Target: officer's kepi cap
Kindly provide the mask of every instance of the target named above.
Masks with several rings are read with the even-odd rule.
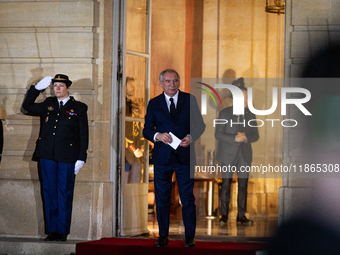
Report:
[[[52,80],[52,84],[56,82],[62,82],[66,84],[68,88],[70,85],[71,87],[72,81],[70,81],[68,76],[63,74],[56,74],[54,78]]]

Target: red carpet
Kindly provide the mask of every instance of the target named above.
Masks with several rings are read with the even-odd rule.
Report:
[[[183,248],[184,241],[170,240],[168,246],[160,248],[153,247],[156,240],[152,239],[119,238],[102,238],[101,240],[85,242],[76,244],[76,255],[101,255],[112,254],[116,255],[137,254],[146,254],[151,255],[155,254],[160,255],[178,255],[182,254],[189,255],[205,255],[210,254],[217,255],[221,254],[236,255],[255,255],[257,251],[265,249],[267,245],[263,243],[244,243],[222,242],[210,242],[196,241],[195,244],[196,244],[195,248]]]

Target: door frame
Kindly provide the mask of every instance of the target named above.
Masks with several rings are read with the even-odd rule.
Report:
[[[125,171],[124,159],[125,155],[122,139],[125,135],[125,89],[124,89],[126,77],[126,55],[128,54],[146,58],[147,67],[146,68],[146,80],[145,103],[149,102],[150,80],[151,41],[151,0],[148,0],[148,16],[147,39],[147,53],[143,53],[127,50],[126,44],[127,22],[127,0],[118,0],[113,2],[113,23],[112,46],[112,75],[111,116],[111,169],[111,180],[113,183],[113,221],[112,225],[113,231],[113,236],[118,236],[137,235],[145,233],[147,229],[143,229],[127,231],[123,226],[125,217],[124,210],[125,197],[124,186],[125,185],[123,176]],[[130,189],[132,188],[136,194],[147,191],[148,183],[148,178],[144,178],[147,180],[143,183],[137,184],[128,184]],[[149,152],[147,146],[144,153],[145,161],[145,171],[148,171],[148,164]],[[141,225],[147,226],[147,217],[141,220]],[[147,216],[147,202],[145,208],[146,216]]]

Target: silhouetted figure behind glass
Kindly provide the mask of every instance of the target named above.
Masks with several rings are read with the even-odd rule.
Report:
[[[252,148],[251,143],[256,142],[259,138],[258,130],[256,126],[250,127],[241,123],[247,123],[249,120],[256,119],[255,115],[249,111],[247,100],[247,90],[244,86],[243,78],[241,78],[232,82],[242,90],[244,97],[244,115],[233,115],[233,107],[228,107],[220,111],[218,119],[225,119],[230,122],[225,125],[216,125],[215,133],[215,137],[218,141],[218,145],[216,159],[224,166],[228,169],[232,168],[237,169],[238,183],[238,189],[237,206],[238,210],[236,222],[239,224],[248,225],[253,225],[253,221],[246,218],[245,214],[247,210],[247,193],[249,172],[240,172],[241,168],[248,167],[251,165],[252,159]],[[229,211],[230,191],[233,175],[232,171],[222,173],[222,181],[220,194],[221,210],[222,216],[219,223],[222,227],[227,223]],[[240,124],[229,124],[232,122]]]

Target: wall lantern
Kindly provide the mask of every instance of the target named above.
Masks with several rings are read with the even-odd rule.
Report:
[[[266,4],[265,11],[271,13],[284,14],[285,10],[285,0],[266,0]]]

